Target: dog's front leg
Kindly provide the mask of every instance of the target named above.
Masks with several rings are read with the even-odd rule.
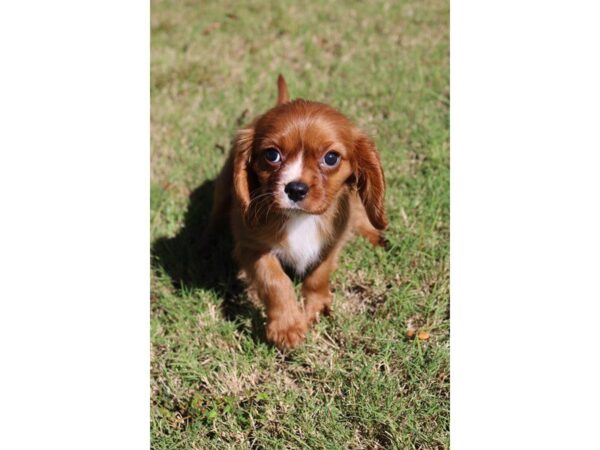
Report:
[[[333,249],[329,255],[305,277],[302,287],[302,293],[305,301],[304,308],[307,321],[309,325],[319,322],[319,318],[320,314],[327,315],[331,314],[333,296],[330,290],[329,278],[331,274],[336,268],[338,256],[341,246],[337,248]]]
[[[293,284],[282,268],[278,259],[270,253],[260,253],[239,249],[236,253],[243,269],[248,277],[251,284],[266,307],[267,323],[266,331],[267,339],[281,349],[290,349],[298,345],[305,337],[307,329],[306,319],[300,308],[295,296]]]

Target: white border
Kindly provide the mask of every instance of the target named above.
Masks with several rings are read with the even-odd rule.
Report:
[[[149,3],[114,1],[96,2],[61,1],[5,2],[0,5],[0,40],[2,60],[0,74],[0,192],[2,217],[0,228],[0,277],[2,281],[0,323],[0,396],[2,400],[0,448],[123,449],[149,448]]]
[[[598,2],[516,2],[454,1],[451,5],[451,375],[451,443],[453,449],[541,449],[592,448],[598,446],[597,438],[600,369],[598,348],[600,224],[599,214],[600,128],[599,12]]]
[[[0,324],[2,448],[148,448],[148,353],[149,17],[149,5],[112,1],[99,3],[36,2],[0,4],[0,43],[3,57],[0,75],[0,198],[2,203],[0,275],[2,280]],[[598,120],[599,90],[597,2],[502,2],[460,1],[451,3],[452,25],[452,187],[452,447],[456,449],[507,448],[589,448],[597,444],[598,364],[598,266],[600,222],[598,216]]]

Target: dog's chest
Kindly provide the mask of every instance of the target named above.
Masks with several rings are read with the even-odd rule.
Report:
[[[309,267],[319,258],[322,247],[322,222],[320,216],[310,215],[303,215],[289,219],[284,228],[284,239],[281,245],[274,248],[274,252],[281,262],[293,269],[299,275],[304,274]]]

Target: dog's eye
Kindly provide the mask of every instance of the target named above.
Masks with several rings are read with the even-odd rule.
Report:
[[[331,151],[324,156],[323,160],[326,165],[332,167],[336,165],[339,162],[340,156],[338,153]]]
[[[266,150],[265,155],[265,159],[270,162],[273,163],[277,163],[281,161],[281,155],[279,151],[273,148],[270,148]]]

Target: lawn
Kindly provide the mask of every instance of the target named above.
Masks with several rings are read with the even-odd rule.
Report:
[[[212,1],[206,2],[153,0],[151,18],[151,230],[152,248],[151,345],[151,432],[153,449],[299,448],[322,449],[396,448],[434,449],[449,448],[449,13],[447,0],[344,2]],[[287,78],[291,96],[327,102],[347,115],[372,136],[380,151],[387,180],[386,205],[390,221],[388,250],[374,248],[359,238],[346,247],[332,281],[335,290],[334,315],[317,325],[298,349],[285,354],[265,342],[262,311],[248,300],[229,255],[231,243],[225,229],[212,254],[197,254],[195,245],[210,208],[212,183],[222,164],[236,129],[275,103],[277,76],[280,72]]]

